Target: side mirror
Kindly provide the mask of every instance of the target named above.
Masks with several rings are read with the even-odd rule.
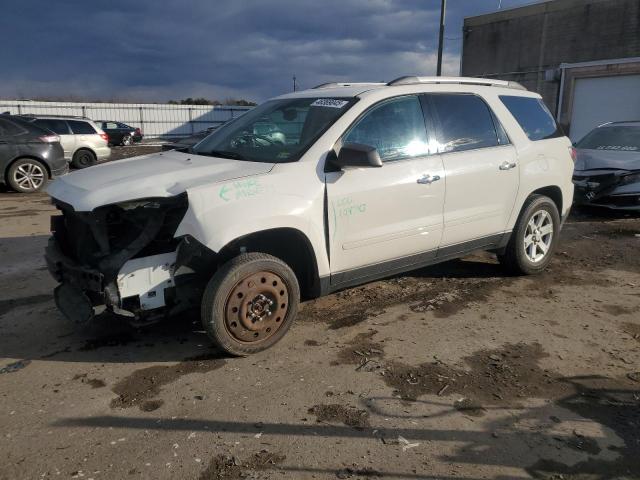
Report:
[[[383,165],[382,161],[375,147],[357,143],[345,143],[341,148],[336,158],[333,159],[332,163],[341,168],[348,167],[382,167]]]

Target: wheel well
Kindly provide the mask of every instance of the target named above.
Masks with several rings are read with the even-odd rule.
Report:
[[[559,213],[562,217],[563,205],[562,192],[560,188],[556,186],[548,186],[536,190],[531,193],[536,194],[544,195],[550,198],[555,203]]]
[[[5,183],[8,183],[9,176],[9,170],[14,163],[20,160],[25,159],[29,159],[37,161],[42,165],[43,165],[47,172],[50,179],[52,174],[52,173],[49,165],[41,159],[34,156],[27,155],[23,155],[14,159],[6,165],[3,177]]]
[[[258,252],[270,254],[287,263],[294,272],[299,282],[301,295],[304,300],[318,297],[320,293],[320,284],[317,263],[314,249],[306,235],[300,231],[292,228],[277,228],[253,233],[234,240],[221,249],[219,253],[219,262],[223,263],[242,252]]]

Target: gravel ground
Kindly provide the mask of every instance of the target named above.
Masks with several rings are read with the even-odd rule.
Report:
[[[492,256],[484,253],[345,291],[304,304],[298,321],[278,346],[249,358],[225,358],[213,349],[194,315],[136,331],[110,315],[78,329],[57,313],[50,295],[54,285],[41,259],[52,209],[45,195],[0,194],[0,424],[0,478],[65,478],[322,479],[326,478],[479,479],[640,479],[640,224],[640,217],[576,211],[566,224],[558,250],[549,270],[538,277],[505,277]]]

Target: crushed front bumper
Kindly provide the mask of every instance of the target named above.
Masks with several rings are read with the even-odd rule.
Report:
[[[597,172],[591,173],[587,171],[577,172],[573,175],[574,191],[574,204],[625,210],[640,210],[640,173],[636,171],[618,171]]]

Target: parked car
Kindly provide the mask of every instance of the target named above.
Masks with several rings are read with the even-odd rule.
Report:
[[[38,115],[25,115],[23,118],[58,135],[63,148],[65,157],[72,166],[78,169],[89,167],[100,161],[107,160],[112,152],[108,146],[107,135],[91,120],[85,117]]]
[[[201,131],[197,132],[190,136],[175,139],[167,143],[163,144],[161,148],[163,151],[172,150],[187,149],[193,146],[199,142],[218,128],[217,126],[211,126]]]
[[[101,127],[103,131],[107,133],[110,145],[118,145],[127,146],[142,140],[143,136],[140,128],[130,126],[120,122],[102,120],[97,122]]]
[[[627,121],[623,122],[612,122],[601,125],[590,132],[576,144],[577,157],[573,179],[576,188],[574,202],[580,205],[598,206],[613,209],[640,211],[640,121]]]
[[[3,114],[0,117],[0,183],[9,185],[13,190],[24,193],[32,193],[41,190],[46,184],[49,179],[65,174],[69,168],[65,159],[59,137],[51,132],[25,121],[19,117]]]
[[[462,256],[479,249],[493,251],[508,270],[522,274],[538,274],[549,264],[573,198],[571,142],[563,135],[539,96],[512,82],[471,78],[403,77],[387,84],[333,84],[276,97],[218,129],[188,152],[168,151],[76,172],[53,183],[48,190],[61,214],[52,220],[53,234],[46,252],[49,269],[60,284],[55,291],[56,304],[65,315],[77,321],[89,321],[95,308],[106,308],[144,323],[195,307],[200,309],[204,328],[218,348],[235,355],[246,355],[265,349],[281,339],[297,315],[300,300],[321,296],[344,288]],[[267,123],[288,134],[286,144],[253,132]]]

